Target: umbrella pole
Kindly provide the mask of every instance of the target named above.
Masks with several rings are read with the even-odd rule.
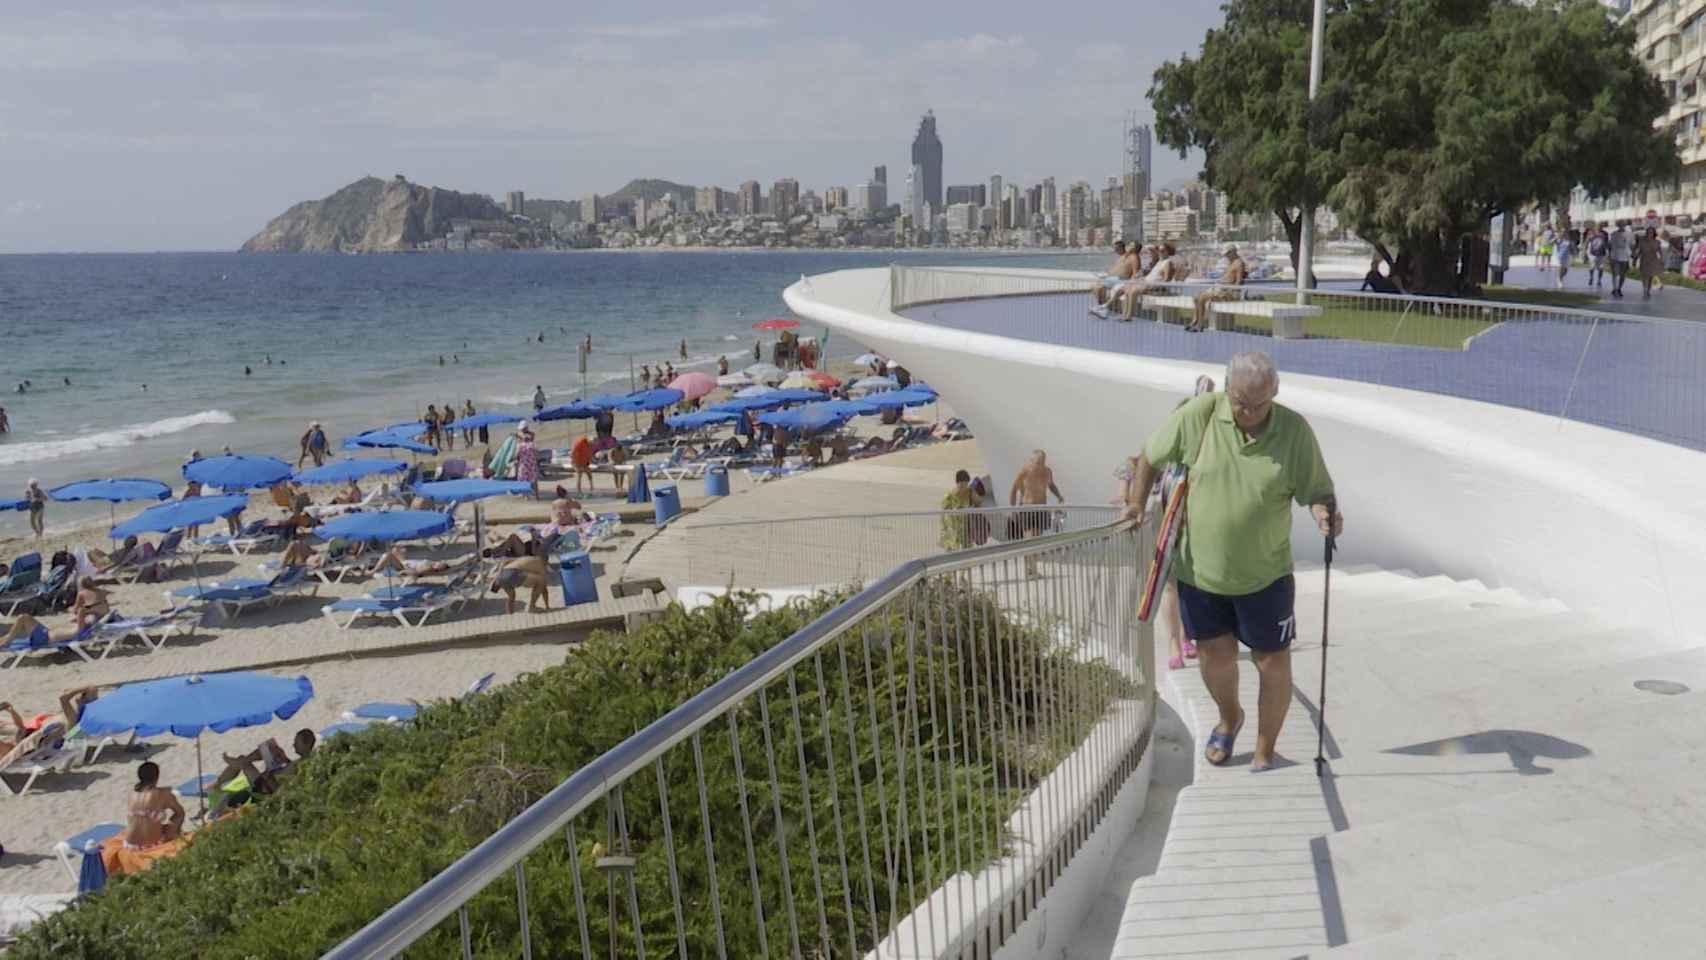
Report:
[[[208,789],[208,785],[204,783],[204,775],[200,735],[198,731],[196,738],[197,770],[198,796],[200,806],[199,819],[205,821],[207,810],[206,798]]]

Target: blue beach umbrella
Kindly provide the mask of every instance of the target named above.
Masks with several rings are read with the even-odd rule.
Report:
[[[345,483],[380,474],[405,472],[409,467],[404,461],[373,458],[350,458],[331,462],[319,467],[297,472],[293,478],[298,483],[310,485],[321,485]]]
[[[242,493],[220,496],[198,497],[164,503],[147,509],[112,528],[109,535],[115,540],[132,535],[157,532],[162,533],[201,525],[243,511],[248,505],[248,497]]]
[[[432,446],[415,439],[425,431],[425,423],[413,422],[367,431],[345,439],[342,446],[346,449],[379,448],[408,450],[415,453],[432,454],[437,452]]]
[[[315,535],[324,540],[341,539],[371,543],[383,543],[434,536],[447,532],[455,522],[449,514],[432,511],[409,510],[371,513],[352,513],[329,519],[314,530]]]
[[[648,390],[641,390],[629,395],[610,409],[627,412],[654,411],[672,406],[682,401],[685,397],[685,392],[671,388],[655,388]]]
[[[171,490],[165,484],[155,480],[136,478],[114,478],[79,481],[59,486],[47,491],[48,496],[55,501],[66,502],[89,501],[104,501],[109,503],[109,522],[116,522],[115,505],[120,502],[147,500],[167,500],[171,498]]]
[[[935,402],[937,398],[934,392],[929,390],[915,391],[911,387],[900,390],[874,393],[858,401],[884,410],[925,405]]]
[[[875,415],[881,412],[881,408],[865,400],[833,400],[820,403],[812,404],[799,409],[818,409],[826,412],[845,413],[851,416],[862,416]]]
[[[308,677],[286,678],[251,672],[234,672],[203,675],[187,675],[125,685],[86,706],[79,722],[85,733],[106,737],[132,731],[141,737],[167,733],[196,740],[198,781],[203,775],[199,735],[206,729],[218,733],[236,728],[259,725],[293,716],[315,693]]]
[[[760,411],[780,408],[789,402],[784,398],[778,397],[773,394],[744,398],[731,399],[712,406],[708,410],[719,412],[733,412],[738,413],[750,411]]]
[[[459,479],[419,483],[414,488],[415,493],[435,501],[459,503],[474,501],[495,496],[529,494],[533,491],[530,484],[519,481],[509,481],[474,478]]]
[[[231,490],[266,488],[288,478],[292,472],[290,465],[276,458],[266,456],[224,455],[185,463],[182,469],[185,478],[209,487]]]
[[[740,390],[734,393],[733,397],[739,399],[744,399],[765,396],[777,392],[776,388],[761,384],[756,384]]]
[[[141,500],[165,500],[171,497],[170,488],[158,481],[148,479],[128,478],[96,479],[74,482],[48,490],[49,497],[56,501],[67,502],[96,500],[114,503]]]
[[[855,382],[849,387],[849,391],[862,391],[860,392],[890,390],[897,389],[899,385],[898,381],[890,377],[878,376],[869,376]]]
[[[842,425],[855,414],[847,410],[828,409],[829,404],[810,404],[799,408],[762,414],[757,418],[759,422],[804,433],[811,433]]]
[[[576,402],[603,411],[611,410],[628,398],[631,394],[604,394],[582,399]]]
[[[464,478],[452,480],[427,482],[415,485],[414,492],[431,500],[452,503],[475,502],[475,540],[477,549],[484,546],[484,529],[483,511],[478,501],[495,496],[533,494],[533,485],[519,481],[508,481],[478,478]]]
[[[80,895],[97,892],[105,887],[107,880],[107,874],[100,848],[96,847],[82,850],[77,892]]]
[[[786,403],[806,403],[825,400],[828,395],[821,391],[802,388],[789,388],[778,390],[769,396],[773,398],[780,398]]]
[[[736,411],[711,409],[682,415],[667,417],[665,421],[666,425],[675,429],[694,429],[720,423],[737,423],[743,415]]]
[[[0,512],[11,511],[22,511],[26,509],[28,505],[28,501],[24,499],[7,499],[5,500],[0,500]]]
[[[578,400],[568,403],[547,407],[537,413],[535,419],[542,421],[550,421],[566,419],[594,419],[609,408],[582,400]]]
[[[454,421],[448,425],[448,429],[465,430],[474,430],[483,427],[521,422],[524,418],[520,416],[508,414],[482,413]]]

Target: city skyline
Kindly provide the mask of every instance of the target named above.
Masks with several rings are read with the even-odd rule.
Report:
[[[0,186],[0,251],[232,249],[287,206],[331,193],[364,175],[405,174],[415,182],[504,198],[509,191],[562,200],[615,190],[634,177],[731,188],[746,180],[797,179],[803,190],[861,184],[878,165],[889,167],[888,200],[897,203],[917,119],[933,108],[947,144],[942,183],[980,181],[999,171],[1012,183],[1099,181],[1119,164],[1121,116],[1134,105],[1148,114],[1143,94],[1158,63],[1196,45],[1219,9],[1187,10],[1134,40],[1087,42],[1073,24],[1101,15],[1099,6],[1075,1],[1021,31],[970,26],[953,10],[882,3],[846,22],[811,0],[713,8],[670,0],[638,13],[609,4],[523,4],[489,16],[444,2],[362,8],[235,2],[156,9],[128,3],[16,13],[0,58],[13,98],[0,98],[0,135],[6,142],[9,175]],[[1190,176],[1198,163],[1158,155],[1158,182]],[[1022,8],[999,3],[984,9],[986,23],[1020,22]]]

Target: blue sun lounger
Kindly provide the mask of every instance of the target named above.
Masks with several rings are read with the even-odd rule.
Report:
[[[306,566],[292,566],[284,569],[270,579],[240,578],[198,586],[183,587],[165,594],[169,600],[199,602],[205,605],[217,607],[226,619],[233,618],[251,606],[262,605],[274,605],[289,597],[317,593],[319,582],[311,576]]]
[[[373,721],[408,722],[415,718],[420,708],[419,704],[412,702],[368,702],[360,705],[344,714],[346,721]],[[476,679],[456,700],[460,700],[480,694],[495,680],[495,673],[488,673]]]

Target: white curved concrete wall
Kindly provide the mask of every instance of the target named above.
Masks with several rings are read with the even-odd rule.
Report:
[[[1626,434],[1491,404],[1282,371],[1280,401],[1310,418],[1325,451],[1348,523],[1338,560],[1444,574],[1551,597],[1616,623],[1645,626],[1669,638],[1706,643],[1706,590],[1697,585],[1706,570],[1706,455]],[[784,292],[790,308],[905,362],[971,423],[999,486],[1008,482],[1031,448],[1046,448],[1069,502],[1102,502],[1114,494],[1113,470],[1186,395],[1200,372],[1222,379],[1223,371],[1200,364],[1045,345],[919,323],[887,311],[887,269],[845,271],[803,279]],[[1298,510],[1293,543],[1299,562],[1320,562],[1320,538]]]

